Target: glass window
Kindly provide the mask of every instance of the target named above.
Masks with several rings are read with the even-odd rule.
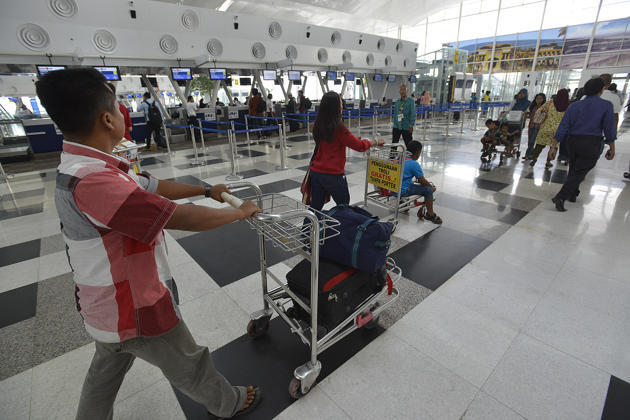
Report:
[[[630,52],[626,52],[619,55],[618,64],[616,64],[620,66],[622,65],[626,66],[630,65]]]
[[[401,39],[408,40],[414,42],[418,44],[418,50],[417,55],[421,55],[425,53],[424,48],[425,44],[426,32],[426,27],[425,23],[414,26],[403,26],[401,33]]]
[[[543,11],[544,3],[540,2],[519,6],[504,8],[502,4],[499,16],[499,21],[497,29],[497,35],[507,34],[517,32],[525,32],[539,29]]]
[[[517,34],[510,34],[512,35],[497,36],[496,40],[495,53],[495,59],[502,60],[506,60],[513,59],[515,55],[515,51],[517,40]]]
[[[453,6],[443,9],[428,16],[428,23],[436,22],[449,19],[458,18],[459,16],[459,10],[460,6],[459,3],[455,6]]]
[[[478,0],[474,1],[463,1],[462,8],[462,16],[466,16],[480,13],[481,11],[481,7],[482,1]]]
[[[553,29],[548,29],[541,31],[540,43],[538,55],[541,56],[550,56],[561,55],[564,43],[564,38],[566,34],[566,28],[555,28]]]
[[[498,10],[499,6],[500,0],[482,0],[481,3],[481,12],[485,12],[489,11]]]
[[[569,26],[566,31],[566,36],[563,50],[563,54],[571,54],[584,53],[587,51],[591,36],[594,23],[586,24],[573,26]]]
[[[521,33],[517,35],[517,47],[515,55],[515,58],[519,59],[526,58],[533,58],[535,53],[536,46],[538,39],[538,30],[533,32]]]
[[[459,32],[459,40],[467,40],[484,37],[494,36],[494,30],[498,11],[494,11],[468,16],[462,16]]]
[[[427,45],[426,47],[427,51],[433,51],[439,49],[444,42],[457,39],[457,27],[458,19],[451,19],[438,22],[430,23],[428,27]]]
[[[591,52],[599,52],[617,50],[621,47],[630,18],[623,19],[597,23],[596,29]]]
[[[548,0],[543,23],[543,29],[586,23],[595,21],[599,4],[599,0]]]
[[[608,67],[617,65],[617,61],[618,55],[617,53],[603,53],[598,54],[592,54],[589,56],[588,67],[589,68]]]
[[[580,69],[583,67],[585,59],[585,54],[578,54],[580,55],[562,56],[561,58],[559,66],[560,69]]]
[[[556,70],[559,66],[560,58],[558,57],[538,57],[536,64],[536,71],[552,70]],[[583,58],[582,61],[583,64]]]
[[[603,0],[599,16],[599,21],[614,19],[624,16],[628,15],[630,8],[630,0]]]

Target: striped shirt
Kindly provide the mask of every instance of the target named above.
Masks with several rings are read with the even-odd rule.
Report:
[[[146,175],[136,175],[126,160],[77,143],[64,141],[56,182],[55,202],[75,281],[77,306],[89,334],[97,341],[111,343],[119,342],[140,336],[148,337],[164,334],[177,325],[181,317],[177,305],[177,291],[168,266],[163,229],[175,210],[177,204],[156,194],[158,180]]]

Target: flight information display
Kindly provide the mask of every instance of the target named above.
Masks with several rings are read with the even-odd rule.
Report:
[[[334,71],[327,71],[327,80],[336,80],[337,78],[337,73]]]
[[[389,75],[388,78],[388,82],[395,82],[396,78],[396,76],[394,75]]]
[[[276,80],[276,71],[274,70],[263,70],[263,79],[266,80]]]
[[[301,80],[301,76],[300,71],[294,71],[290,70],[289,72],[288,70],[288,79],[292,81],[299,81]]]
[[[192,77],[191,68],[186,68],[172,67],[171,70],[172,76],[174,80],[192,80]]]
[[[375,74],[374,77],[374,81],[381,82],[383,81],[383,75],[381,74]]]
[[[354,81],[355,77],[354,78],[354,73],[345,73],[345,77],[347,81]]]
[[[39,75],[42,76],[51,71],[63,70],[67,68],[65,65],[37,65],[37,70]]]
[[[214,68],[216,69],[209,69],[210,77],[211,80],[223,80],[227,79],[227,74],[226,69],[218,69]]]
[[[119,69],[117,66],[95,66],[94,68],[104,75],[107,80],[112,81],[121,81]]]

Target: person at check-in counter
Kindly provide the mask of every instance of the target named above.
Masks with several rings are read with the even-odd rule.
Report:
[[[95,353],[87,373],[80,398],[77,419],[112,419],[116,395],[127,372],[137,357],[159,368],[171,383],[189,397],[205,406],[210,418],[228,418],[254,410],[261,398],[261,389],[252,387],[233,386],[215,369],[208,348],[197,344],[182,318],[178,305],[177,289],[169,270],[163,228],[201,232],[250,217],[261,210],[249,200],[238,209],[228,208],[217,209],[201,205],[179,205],[173,200],[202,195],[222,202],[221,193],[229,192],[225,185],[206,187],[160,180],[145,174],[136,174],[125,159],[112,155],[112,150],[124,134],[124,121],[114,93],[101,73],[90,67],[49,72],[36,82],[36,90],[42,104],[65,137],[56,182],[55,203],[74,276],[76,303],[87,331],[95,340]]]

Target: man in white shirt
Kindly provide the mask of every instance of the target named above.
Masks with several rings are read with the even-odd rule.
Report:
[[[189,125],[198,126],[198,121],[196,113],[199,110],[196,104],[195,104],[193,96],[188,96],[187,101],[185,107],[187,115],[187,124]],[[189,130],[189,134],[192,139],[192,135]]]
[[[616,124],[618,124],[619,113],[621,110],[621,102],[619,96],[613,92],[608,89],[612,82],[612,74],[601,74],[599,77],[603,80],[605,85],[604,90],[601,95],[601,98],[606,100],[610,102],[613,106],[613,111],[615,118]]]

